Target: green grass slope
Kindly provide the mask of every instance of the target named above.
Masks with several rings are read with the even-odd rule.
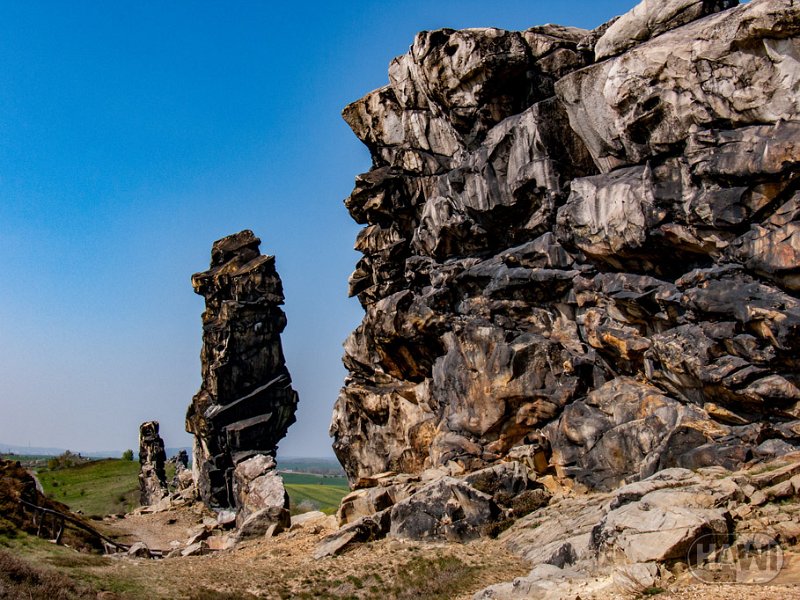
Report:
[[[81,511],[87,515],[103,515],[130,511],[139,505],[138,462],[115,459],[105,459],[90,462],[72,467],[54,470],[39,469],[37,475],[47,496],[70,506],[73,511]]]
[[[307,510],[320,510],[328,514],[333,514],[337,509],[341,500],[350,490],[347,488],[343,488],[332,486],[325,486],[314,484],[286,484],[286,489],[290,497],[291,505],[293,513],[304,512]]]
[[[303,473],[281,473],[287,491],[290,497],[292,512],[297,513],[306,510],[320,510],[328,514],[334,513],[338,507],[342,498],[350,492],[346,478],[342,477],[324,477],[319,475]]]
[[[68,505],[73,510],[92,516],[129,512],[139,505],[138,470],[139,462],[116,459],[103,459],[89,462],[75,466],[53,470],[39,468],[37,474],[47,496]],[[290,499],[293,512],[316,509],[331,514],[336,511],[342,498],[350,492],[346,478],[302,473],[281,473]],[[174,466],[168,465],[167,479],[172,477]]]

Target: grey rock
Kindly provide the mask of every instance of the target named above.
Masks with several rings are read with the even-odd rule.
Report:
[[[325,557],[338,555],[350,549],[355,545],[383,538],[389,531],[389,511],[385,510],[373,515],[363,517],[349,524],[323,539],[317,546],[314,553],[314,558],[318,560]]]
[[[203,555],[208,553],[209,549],[207,543],[204,541],[199,541],[184,548],[179,554],[183,557],[194,556],[198,556]]]
[[[614,21],[598,40],[594,48],[596,61],[598,61],[620,53],[638,44],[665,32],[718,11],[734,7],[739,4],[738,0],[719,0],[710,2],[706,0],[643,0],[630,11]]]
[[[391,509],[391,521],[390,536],[414,540],[437,540],[466,541],[480,537],[482,528],[496,519],[499,511],[489,495],[478,491],[461,481],[451,478],[444,478],[424,487],[411,497],[396,504]]]
[[[236,465],[233,474],[233,492],[236,499],[236,505],[239,509],[236,516],[236,522],[239,527],[248,520],[251,515],[265,509],[274,508],[289,509],[289,498],[280,475],[275,471],[276,463],[271,456],[259,454]]]
[[[148,547],[144,542],[136,542],[130,546],[127,552],[127,556],[135,558],[150,558],[152,556]]]
[[[800,110],[796,90],[797,69],[790,65],[798,43],[795,37],[800,29],[800,5],[782,0],[756,0],[741,6],[674,29],[633,48],[622,55],[569,74],[557,82],[556,93],[568,111],[572,128],[580,134],[600,169],[607,173],[617,167],[639,163],[650,157],[674,151],[694,127],[725,121],[738,124],[774,123],[780,120],[797,120]]]
[[[226,528],[234,525],[236,521],[236,512],[229,510],[220,510],[217,515],[217,524],[222,527]]]
[[[291,525],[291,518],[288,509],[281,507],[271,506],[251,513],[238,526],[235,534],[235,538],[237,542],[249,539],[261,537],[270,537],[288,529]]]
[[[291,516],[290,522],[291,524],[291,529],[302,528],[307,525],[316,521],[327,519],[329,517],[324,512],[318,511],[308,511],[310,512],[302,513],[297,515]]]
[[[334,448],[354,489],[338,513],[343,525],[389,510],[392,531],[418,539],[464,539],[487,533],[477,523],[494,526],[532,510],[521,522],[547,514],[552,535],[529,546],[533,559],[570,569],[596,551],[592,530],[611,509],[593,505],[559,525],[559,492],[612,490],[674,468],[736,470],[770,453],[800,446],[800,303],[798,160],[800,5],[797,1],[754,0],[737,8],[731,0],[647,2],[593,32],[550,26],[519,32],[482,29],[420,33],[409,53],[392,62],[388,85],[345,108],[344,117],[372,154],[373,168],[359,177],[345,206],[362,228],[354,246],[361,256],[350,279],[350,291],[364,307],[364,320],[345,342],[344,364],[349,374],[336,402],[331,427]],[[674,554],[701,527],[717,532],[722,504],[663,506],[654,512],[686,534],[654,545]],[[627,547],[636,561],[655,561],[645,541],[652,538],[642,505],[614,513],[627,537],[608,536],[609,551]],[[462,504],[475,507],[475,521],[461,517]]]

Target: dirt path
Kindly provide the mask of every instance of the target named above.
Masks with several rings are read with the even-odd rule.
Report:
[[[203,518],[211,516],[211,512],[204,509],[200,503],[190,506],[164,512],[147,514],[129,514],[124,519],[112,518],[103,522],[104,531],[113,533],[116,540],[126,544],[142,541],[151,549],[164,550],[171,550],[171,542],[185,542],[190,534],[190,530],[203,523]]]

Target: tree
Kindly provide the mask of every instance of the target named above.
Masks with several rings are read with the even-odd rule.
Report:
[[[128,449],[124,451],[122,455],[122,459],[128,461],[133,461],[134,459],[134,454],[132,449]]]

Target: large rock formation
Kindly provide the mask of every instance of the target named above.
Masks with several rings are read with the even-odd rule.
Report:
[[[139,445],[139,453],[140,471],[138,476],[140,487],[140,503],[144,506],[154,505],[168,495],[165,466],[166,456],[164,442],[159,433],[159,421],[150,421],[140,424]]]
[[[274,471],[274,456],[279,442],[295,419],[294,415],[298,399],[286,367],[279,337],[287,322],[280,307],[284,299],[281,281],[275,269],[275,257],[260,255],[260,241],[251,231],[246,230],[213,243],[210,270],[191,276],[195,292],[205,297],[206,309],[203,315],[203,344],[201,355],[203,383],[187,411],[186,428],[195,435],[193,465],[195,482],[202,500],[212,507],[237,507],[240,524],[260,511],[274,508],[282,510],[289,505],[281,481]]]
[[[369,486],[382,471],[417,474],[433,468],[470,473],[514,455],[543,455],[559,477],[607,490],[669,468],[732,467],[800,444],[800,299],[800,145],[796,142],[800,127],[800,1],[758,0],[731,9],[732,1],[645,1],[631,13],[593,32],[549,25],[518,32],[484,29],[419,33],[408,53],[391,62],[389,84],[345,108],[344,118],[372,153],[373,169],[358,178],[346,205],[354,220],[365,225],[355,244],[363,256],[349,282],[367,314],[345,344],[346,383],[336,403],[331,429],[336,453],[354,484]]]

